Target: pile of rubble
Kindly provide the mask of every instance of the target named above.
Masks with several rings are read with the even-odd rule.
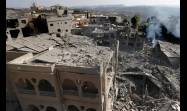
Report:
[[[160,54],[156,55],[154,54],[157,54],[157,49],[152,47],[147,47],[146,51],[145,49],[141,51],[132,53],[122,52],[119,53],[119,64],[118,69],[119,71],[116,77],[116,81],[117,85],[114,89],[117,89],[117,95],[114,100],[113,111],[180,111],[180,67],[177,69],[173,69],[168,62],[167,59]]]

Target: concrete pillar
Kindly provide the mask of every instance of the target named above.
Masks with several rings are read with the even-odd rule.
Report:
[[[38,87],[38,84],[34,84],[35,89],[37,97],[38,96],[40,95]]]
[[[75,83],[78,89],[78,94],[81,98],[82,96],[82,88],[81,90],[82,82],[79,80],[75,80]]]
[[[79,85],[78,88],[78,93],[81,98],[82,96],[82,92],[81,85]]]
[[[8,29],[6,32],[7,38],[10,42],[12,39],[10,33],[10,31]]]

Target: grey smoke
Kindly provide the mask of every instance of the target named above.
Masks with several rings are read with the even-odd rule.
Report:
[[[168,34],[169,32],[171,33],[176,37],[180,38],[180,12],[179,8],[163,7],[155,7],[149,12],[152,12],[152,14],[148,16],[155,16],[150,18],[148,24],[149,24],[146,30],[147,32],[147,38],[152,41],[153,47],[155,47],[157,43],[157,38],[155,37],[159,37],[163,36],[161,34],[161,24],[165,26],[167,28]]]
[[[176,8],[172,7],[174,8],[168,7],[156,7],[152,9],[154,10],[156,14],[155,15],[159,20],[167,29],[167,30],[177,37],[180,38],[180,8]]]
[[[146,32],[147,30],[147,38],[152,41],[153,47],[155,47],[157,43],[157,38],[155,37],[160,37],[161,35],[161,29],[159,20],[155,17],[150,17],[152,18],[149,18],[148,26]]]

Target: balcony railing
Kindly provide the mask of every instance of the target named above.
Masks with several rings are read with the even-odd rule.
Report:
[[[90,93],[84,93],[86,92],[82,93],[82,96],[85,97],[94,98],[98,97],[98,94]]]
[[[34,95],[37,93],[33,90],[29,90],[23,89],[19,89],[19,93],[23,94],[27,94]]]
[[[73,95],[78,96],[78,91],[76,90],[63,90],[63,94],[66,95]]]
[[[45,91],[40,91],[40,95],[43,96],[50,96],[55,97],[56,96],[55,92]]]

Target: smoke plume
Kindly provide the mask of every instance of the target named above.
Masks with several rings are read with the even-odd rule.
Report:
[[[154,10],[156,13],[156,15],[155,16],[159,19],[160,23],[164,25],[167,29],[169,33],[172,33],[175,37],[180,38],[180,8],[173,8],[163,7],[165,8],[161,7],[162,8],[157,7],[157,9],[155,6]]]
[[[146,30],[147,34],[147,38],[151,41],[152,41],[153,47],[157,44],[157,39],[161,38],[165,38],[164,35],[165,37],[164,33],[169,34],[169,33],[180,39],[180,15],[179,8],[173,8],[169,7],[171,8],[165,7],[155,7],[151,10],[152,14],[153,15],[149,15],[153,17],[148,18],[148,26]],[[163,29],[162,25],[163,26],[168,30],[163,30],[166,32],[163,32],[162,27]]]
[[[159,20],[155,17],[152,17],[148,19],[147,35],[147,37],[151,42],[152,40],[153,47],[157,44],[157,40],[161,35],[161,28]]]

